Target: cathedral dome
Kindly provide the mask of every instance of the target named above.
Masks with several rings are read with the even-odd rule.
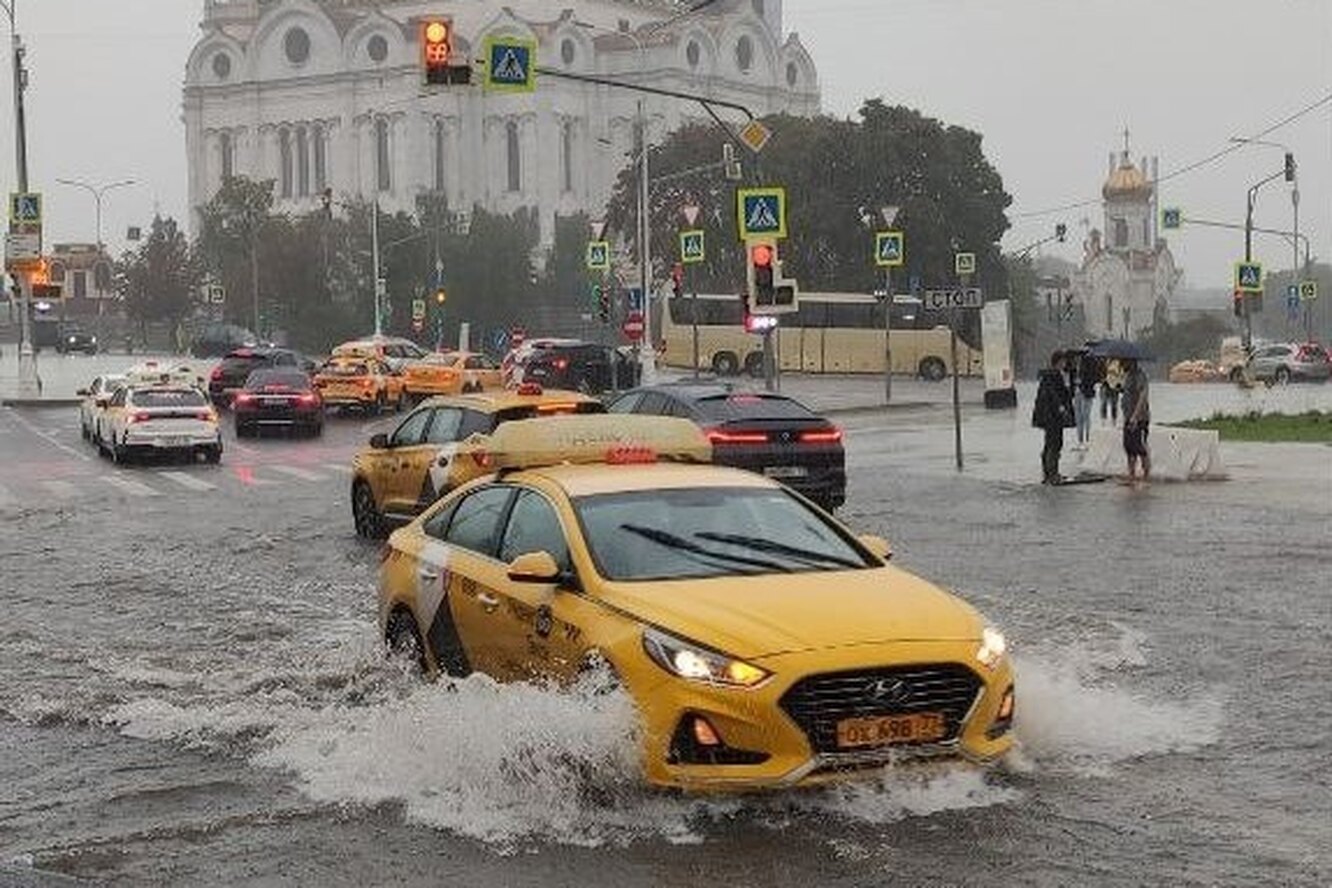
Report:
[[[1107,199],[1142,197],[1149,197],[1153,188],[1146,176],[1129,159],[1126,153],[1119,166],[1111,172],[1102,189],[1103,196]]]

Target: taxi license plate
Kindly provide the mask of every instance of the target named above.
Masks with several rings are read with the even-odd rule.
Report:
[[[808,468],[801,466],[768,466],[763,468],[763,474],[770,478],[802,478],[808,476]]]
[[[165,437],[157,439],[157,446],[162,447],[179,447],[188,445],[190,442],[190,438],[175,436],[177,437]]]
[[[837,745],[842,748],[872,747],[900,743],[927,742],[942,739],[946,734],[946,725],[943,713],[928,712],[905,715],[847,719],[837,722]]]

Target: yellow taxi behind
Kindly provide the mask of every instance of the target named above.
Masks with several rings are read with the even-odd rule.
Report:
[[[466,351],[452,351],[431,354],[405,365],[403,369],[405,388],[410,397],[421,398],[445,395],[454,395],[503,388],[503,383],[498,365],[485,355]]]
[[[409,413],[391,433],[377,434],[354,458],[351,491],[354,525],[359,536],[382,538],[392,526],[409,521],[451,488],[491,471],[483,442],[505,422],[570,414],[605,413],[605,407],[598,399],[578,393],[543,389],[538,385],[526,385],[513,390],[497,390],[426,400]]]
[[[839,780],[903,760],[957,758],[983,763],[1003,755],[1011,746],[1015,683],[1003,636],[962,600],[891,563],[885,541],[855,536],[835,519],[773,480],[734,469],[707,465],[709,445],[687,421],[651,417],[576,417],[509,424],[491,437],[491,460],[497,472],[454,491],[390,537],[381,571],[378,614],[389,648],[414,654],[428,673],[461,676],[480,671],[501,681],[573,682],[589,669],[607,667],[637,705],[644,776],[651,784],[703,791],[762,789]]]
[[[405,402],[405,391],[402,377],[382,360],[370,357],[334,357],[319,368],[312,381],[326,407],[357,408],[367,412],[379,413],[390,409],[401,410]]]

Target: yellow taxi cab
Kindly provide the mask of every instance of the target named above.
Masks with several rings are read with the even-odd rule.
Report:
[[[601,668],[637,704],[642,772],[648,783],[701,791],[737,791],[827,782],[913,759],[960,759],[987,764],[1011,749],[1015,681],[1003,636],[969,605],[930,582],[893,565],[884,539],[854,534],[801,496],[760,475],[706,464],[710,447],[693,424],[674,418],[616,416],[522,421],[503,426],[489,440],[494,473],[457,489],[390,537],[383,556],[379,593],[380,628],[390,649],[413,656],[430,675],[484,673],[498,680],[567,684]]]
[[[380,413],[390,408],[401,411],[405,402],[405,390],[402,376],[381,360],[368,357],[333,357],[318,370],[313,379],[313,384],[319,391],[324,404],[331,407],[356,407],[368,412]]]
[[[335,358],[374,358],[387,364],[396,370],[400,370],[408,363],[424,357],[429,353],[414,342],[406,338],[379,335],[345,342],[332,349],[331,356]]]
[[[498,365],[488,357],[482,354],[463,351],[452,351],[431,354],[405,365],[403,371],[406,390],[409,395],[416,398],[467,393],[503,388],[503,383]]]
[[[392,526],[410,520],[445,492],[473,478],[490,472],[484,445],[485,438],[506,422],[567,414],[605,413],[605,406],[595,398],[578,393],[543,389],[532,383],[519,388],[428,399],[407,415],[391,433],[378,434],[354,457],[351,493],[354,524],[358,535],[371,538],[383,537]]]

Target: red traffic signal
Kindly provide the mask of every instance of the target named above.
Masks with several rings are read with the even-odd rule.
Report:
[[[453,63],[454,51],[453,47],[454,35],[452,18],[429,18],[420,23],[420,42],[422,49],[422,65],[425,83],[429,85],[440,85],[470,82],[470,65]]]
[[[767,244],[759,244],[752,247],[750,253],[752,265],[758,268],[771,268],[773,260],[774,252],[773,247]]]

